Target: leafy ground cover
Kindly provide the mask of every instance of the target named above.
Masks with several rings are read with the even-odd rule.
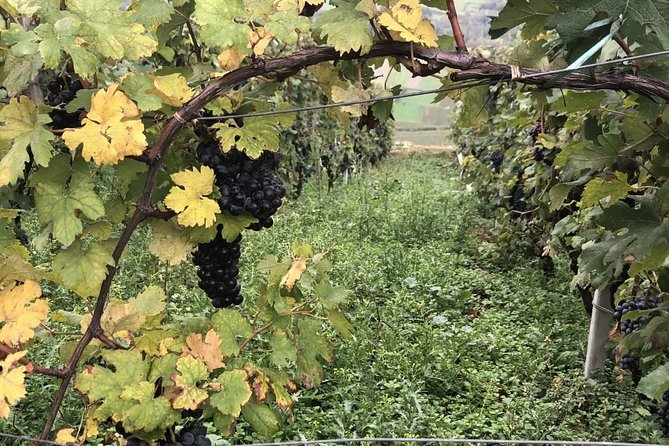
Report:
[[[563,265],[559,265],[556,279],[545,280],[537,263],[507,252],[501,265],[499,248],[486,241],[486,230],[494,223],[481,217],[479,202],[463,188],[448,154],[424,156],[418,155],[390,158],[377,170],[360,173],[328,195],[308,184],[301,199],[283,206],[272,229],[245,237],[241,276],[247,303],[253,300],[258,275],[253,265],[268,254],[287,254],[293,241],[312,244],[316,251],[330,250],[334,281],[353,290],[347,310],[355,328],[353,339],[336,344],[336,361],[328,367],[322,387],[295,394],[295,417],[287,416],[277,439],[320,438],[360,436],[408,436],[610,440],[664,442],[629,382],[616,383],[614,375],[604,372],[597,381],[581,378],[588,322],[578,298],[570,292]],[[198,288],[192,265],[166,270],[147,251],[145,234],[139,232],[129,247],[114,294],[133,295],[150,283],[166,287],[170,311],[184,315],[211,312],[209,301]],[[46,378],[32,377],[28,397],[15,408],[12,419],[0,423],[0,431],[37,433],[48,404],[35,390],[55,385]],[[61,423],[78,424],[83,408],[74,397],[63,407]],[[241,422],[232,441],[247,442],[260,440]],[[59,345],[44,344],[42,362],[55,361]],[[67,296],[51,296],[54,305]]]

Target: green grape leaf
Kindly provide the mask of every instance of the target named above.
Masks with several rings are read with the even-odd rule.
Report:
[[[243,53],[248,53],[247,45],[249,44],[251,30],[247,23],[238,23],[238,20],[246,18],[247,14],[242,0],[228,0],[224,1],[214,0],[198,0],[195,5],[194,18],[197,23],[201,26],[201,38],[204,43],[211,47],[218,47],[223,48],[232,47]]]
[[[359,52],[363,54],[367,53],[370,49],[373,43],[373,36],[371,28],[369,24],[369,18],[366,13],[356,10],[354,4],[341,4],[333,9],[327,10],[319,14],[315,26],[315,35],[324,40],[342,54],[351,51]]]
[[[279,430],[279,422],[275,413],[267,404],[259,404],[252,400],[242,407],[242,417],[251,427],[253,431],[261,435],[268,436],[276,434]]]
[[[616,158],[623,148],[623,144],[619,135],[609,134],[599,135],[596,145],[589,142],[585,144],[582,143],[566,144],[556,158],[556,164],[560,165],[564,165],[568,162],[579,168],[590,168],[596,170],[601,170],[613,164]]]
[[[56,138],[44,125],[51,123],[51,118],[41,107],[37,107],[30,98],[22,95],[19,99],[13,98],[0,112],[0,142],[3,142],[0,146],[0,187],[10,184],[14,184],[18,179],[23,177],[24,165],[29,159],[28,146],[37,165],[42,166],[47,166],[52,156],[53,149],[51,143]]]
[[[167,339],[174,338],[179,336],[179,331],[174,328],[166,328],[168,329],[156,328],[158,329],[144,330],[140,336],[136,340],[135,347],[141,351],[153,356],[159,356],[166,353],[162,352],[161,343]],[[170,377],[169,373],[168,375],[163,377],[167,379]]]
[[[237,356],[239,353],[239,345],[236,337],[248,338],[252,333],[252,327],[248,320],[238,311],[233,309],[221,309],[214,314],[211,319],[212,326],[219,336],[221,340],[221,351],[224,356]]]
[[[329,281],[325,280],[317,284],[314,290],[315,295],[324,306],[329,309],[335,309],[345,302],[349,294],[348,290],[342,287],[333,287]]]
[[[257,159],[261,155],[264,150],[274,151],[278,151],[281,141],[280,134],[278,131],[279,126],[284,127],[289,127],[294,119],[294,115],[280,115],[261,117],[255,117],[246,119],[242,127],[237,126],[234,120],[228,120],[222,123],[215,124],[211,127],[216,129],[216,136],[221,146],[223,152],[227,153],[234,147],[238,150],[245,152],[250,158]]]
[[[291,362],[295,362],[297,358],[297,348],[287,335],[283,330],[276,330],[270,339],[271,354],[270,359],[273,364],[279,367],[288,367]]]
[[[544,27],[548,16],[559,12],[556,5],[551,0],[509,0],[497,16],[492,18],[490,25],[490,36],[494,39],[498,38],[513,28],[524,23],[523,34],[524,38],[529,38],[544,31]]]
[[[458,118],[457,125],[464,128],[473,127],[487,120],[489,115],[489,87],[471,87],[461,94],[461,101],[463,104],[463,109]]]
[[[300,33],[304,34],[308,33],[310,23],[309,18],[297,15],[293,12],[284,11],[286,12],[279,12],[270,16],[268,21],[265,25],[265,30],[270,34],[274,36],[285,44],[292,45],[297,43],[298,36]]]
[[[621,172],[616,172],[615,174],[609,175],[604,178],[596,177],[587,183],[583,192],[580,207],[585,208],[592,206],[599,205],[606,207],[614,204],[619,200],[624,199],[632,188],[628,183],[627,179],[627,175]]]
[[[136,102],[138,106],[143,112],[160,110],[162,106],[161,98],[154,92],[150,93],[149,90],[153,90],[155,88],[153,80],[144,74],[133,73],[124,77],[121,83],[121,88],[130,98]]]
[[[35,188],[35,196],[36,206],[40,222],[44,225],[53,223],[53,234],[56,239],[65,246],[69,246],[83,230],[83,224],[79,217],[78,211],[82,212],[87,218],[94,220],[103,216],[105,211],[103,202],[94,190],[94,183],[89,175],[81,173],[74,173],[71,178],[69,184],[57,183],[38,183]]]
[[[205,381],[209,376],[209,372],[205,363],[201,360],[190,356],[182,357],[177,360],[176,367],[178,374],[172,376],[172,378],[179,393],[171,399],[172,405],[175,409],[186,409],[195,410],[206,400],[208,396],[207,392],[197,387],[198,381]]]
[[[346,341],[352,338],[352,332],[353,326],[350,321],[347,320],[345,316],[341,314],[338,310],[330,310],[328,313],[328,318],[335,328]]]
[[[177,372],[176,366],[180,357],[175,354],[167,354],[153,359],[150,372],[147,380],[154,383],[158,378],[162,378],[164,382],[168,383]],[[169,337],[167,335],[168,331],[160,330],[165,334],[165,338]],[[174,335],[178,335],[178,331],[173,330]]]
[[[662,400],[662,396],[669,388],[669,362],[657,368],[645,376],[640,380],[637,388],[639,392],[656,401],[661,402]]]
[[[10,47],[10,52],[17,57],[36,54],[38,50],[37,39],[38,41],[38,36],[34,31],[26,30],[21,26],[16,23],[11,23],[9,29],[0,34],[0,41]]]
[[[236,417],[240,415],[242,407],[251,400],[252,392],[247,380],[247,375],[245,371],[238,369],[224,372],[217,378],[221,386],[221,390],[210,397],[210,401],[211,405],[224,415],[229,415]]]
[[[550,188],[549,193],[549,211],[553,212],[561,208],[564,203],[564,201],[568,196],[573,186],[566,184],[558,184]]]
[[[125,412],[133,406],[132,402],[120,400],[120,395],[127,386],[133,386],[146,380],[150,365],[149,361],[142,358],[142,352],[131,350],[104,351],[102,355],[107,364],[114,366],[115,371],[98,365],[89,365],[85,367],[75,380],[75,388],[86,394],[91,401],[102,401],[100,412],[111,416],[115,415],[117,419],[121,418]]]
[[[144,291],[135,297],[128,299],[127,303],[133,306],[139,314],[147,318],[152,316],[156,316],[164,312],[167,298],[164,291],[160,286],[152,285],[147,287]]]
[[[8,53],[5,57],[0,78],[4,78],[1,85],[7,90],[7,96],[15,96],[21,93],[28,86],[29,82],[37,76],[43,65],[42,57],[38,54],[16,57]]]
[[[164,396],[154,397],[155,390],[155,386],[152,382],[143,381],[125,387],[119,396],[121,400],[127,401],[133,403],[122,415],[124,427],[132,431],[140,430],[149,431],[160,429],[165,429],[181,419],[180,413],[172,408],[168,399]]]
[[[319,357],[329,362],[333,360],[332,347],[326,338],[318,333],[321,324],[318,321],[310,319],[301,319],[298,323],[298,327],[299,333],[297,337],[298,354],[297,359],[298,370],[303,382],[308,387],[318,386],[321,382],[323,370]]]
[[[107,266],[115,264],[114,260],[110,253],[101,245],[97,243],[91,243],[87,248],[83,249],[79,241],[76,241],[66,249],[59,252],[54,258],[52,265],[54,272],[58,274],[63,285],[84,297],[97,295],[101,285],[107,274]]]
[[[154,255],[171,266],[176,265],[187,259],[189,254],[194,250],[195,246],[190,240],[187,232],[181,229],[171,220],[169,221],[157,220],[151,222],[151,226],[153,238],[149,244],[149,251]]]

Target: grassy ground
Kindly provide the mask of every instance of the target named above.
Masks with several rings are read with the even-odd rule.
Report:
[[[295,419],[288,419],[278,439],[319,438],[359,436],[410,436],[614,440],[660,442],[657,431],[638,402],[637,396],[628,381],[619,386],[608,372],[597,381],[581,378],[588,321],[578,299],[568,289],[565,276],[547,282],[534,259],[519,258],[511,252],[504,253],[505,265],[495,263],[501,249],[479,237],[489,223],[479,216],[476,199],[465,192],[447,154],[391,158],[378,170],[355,175],[351,183],[328,194],[308,186],[302,199],[283,206],[272,229],[245,235],[241,274],[247,300],[253,300],[255,278],[254,264],[269,253],[287,254],[292,241],[309,242],[318,250],[331,250],[335,281],[354,291],[347,311],[356,328],[354,340],[338,344],[335,362],[329,366],[322,387],[296,393]],[[140,232],[132,242],[113,293],[130,296],[152,282],[167,287],[171,310],[184,315],[210,311],[208,299],[197,289],[194,270],[188,265],[167,272],[146,251],[146,233]],[[0,431],[37,433],[56,382],[31,378],[31,396],[16,408],[12,421],[0,423]],[[61,420],[77,425],[82,408],[73,394],[69,396]],[[259,441],[240,423],[235,441]],[[43,346],[41,362],[55,362],[54,346]],[[52,302],[66,304],[66,296],[53,295]]]

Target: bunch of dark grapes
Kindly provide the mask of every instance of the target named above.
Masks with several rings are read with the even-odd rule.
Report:
[[[200,425],[195,425],[182,428],[176,441],[166,441],[160,442],[161,446],[211,446],[211,441],[206,436],[207,431],[205,427]]]
[[[621,357],[619,365],[621,370],[627,372],[631,373],[633,381],[638,384],[641,378],[641,370],[639,361],[639,357],[635,355],[626,354]]]
[[[524,198],[523,183],[520,179],[514,185],[511,190],[509,201],[512,210],[519,212],[525,212],[527,209],[527,204]]]
[[[500,150],[496,150],[491,153],[487,156],[487,160],[492,164],[492,168],[495,173],[499,173],[500,168],[502,164],[504,157],[504,152]]]
[[[246,211],[260,221],[248,227],[255,231],[271,227],[273,223],[272,217],[280,206],[285,193],[285,189],[276,175],[276,171],[280,162],[280,155],[266,150],[258,159],[251,159],[244,153],[233,148],[230,152],[224,154],[215,140],[207,139],[198,146],[198,161],[212,168],[216,174],[216,183],[222,196],[218,199],[219,207],[233,215],[240,215]]]
[[[243,298],[240,293],[241,286],[237,281],[237,276],[239,272],[240,244],[242,238],[240,234],[231,244],[222,237],[220,224],[216,237],[209,242],[198,245],[198,249],[193,255],[193,262],[198,268],[198,284],[212,301],[212,305],[217,308],[221,308],[241,304]]]
[[[669,436],[669,391],[664,393],[662,403],[658,407],[657,413],[659,417],[658,421],[661,427],[661,430],[665,436]]]
[[[73,80],[68,76],[65,78],[59,76],[50,81],[47,85],[48,93],[46,99],[47,104],[56,107],[71,102],[75,97],[77,92],[83,88],[82,84],[80,80]],[[52,120],[52,128],[56,129],[73,128],[80,127],[80,112],[69,113],[63,109],[58,108],[51,111],[49,114]]]
[[[529,132],[529,136],[532,138],[532,142],[534,143],[541,132],[541,122],[537,122],[532,128]]]
[[[641,295],[628,302],[623,300],[616,307],[614,311],[614,316],[616,320],[620,322],[620,331],[623,335],[627,335],[639,329],[642,324],[647,321],[650,317],[648,316],[635,319],[627,319],[621,322],[622,317],[629,312],[632,311],[650,310],[656,308],[660,303],[659,298],[655,296]]]

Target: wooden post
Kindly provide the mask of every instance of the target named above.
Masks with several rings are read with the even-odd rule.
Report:
[[[612,315],[611,300],[611,292],[609,287],[596,289],[593,300],[593,308],[591,318],[586,358],[584,370],[584,374],[586,378],[591,378],[595,370],[604,368],[606,361],[606,353],[605,346],[611,326]]]

